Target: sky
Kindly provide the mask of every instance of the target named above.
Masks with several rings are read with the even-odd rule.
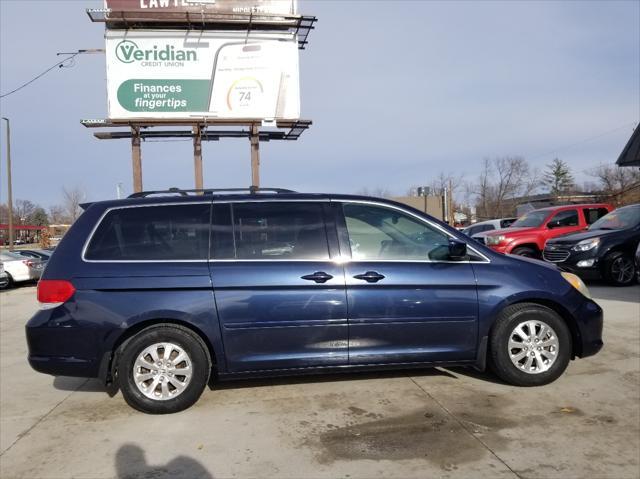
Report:
[[[318,16],[317,29],[311,33],[307,49],[300,52],[302,117],[315,123],[297,142],[271,142],[261,144],[262,185],[303,191],[352,193],[367,188],[384,188],[395,194],[404,194],[411,185],[428,184],[441,173],[461,175],[469,182],[478,176],[482,159],[519,154],[541,169],[557,156],[569,163],[578,181],[589,181],[588,170],[602,163],[614,163],[640,119],[640,1],[472,1],[394,1],[301,0],[299,13]],[[47,207],[62,201],[62,188],[82,187],[88,201],[115,198],[118,182],[128,194],[132,190],[130,141],[122,140],[99,141],[79,120],[107,117],[105,58],[101,54],[80,56],[72,68],[56,69],[19,92],[0,100],[1,115],[11,119],[14,199],[28,199]],[[90,21],[84,9],[103,6],[99,0],[0,0],[0,92],[6,93],[60,60],[55,53],[104,47],[104,26]],[[194,188],[192,142],[146,142],[142,146],[144,189]],[[232,139],[203,144],[205,187],[234,187],[250,185],[250,151],[247,139]],[[3,123],[0,201],[6,202],[5,140]]]

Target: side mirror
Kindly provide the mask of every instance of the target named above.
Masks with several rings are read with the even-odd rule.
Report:
[[[448,244],[449,254],[449,258],[454,261],[462,261],[467,259],[467,243],[454,239],[450,239]]]
[[[558,222],[554,221],[547,223],[547,228],[549,229],[553,229],[561,226]]]

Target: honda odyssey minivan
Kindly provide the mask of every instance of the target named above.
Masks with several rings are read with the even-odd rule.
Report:
[[[256,190],[174,190],[134,194],[128,199],[91,203],[62,240],[52,256],[37,289],[41,308],[26,325],[30,364],[35,370],[49,374],[98,378],[120,388],[127,403],[147,413],[173,413],[195,404],[206,385],[223,379],[373,369],[466,365],[482,370],[488,366],[502,380],[517,386],[539,386],[558,379],[572,358],[594,355],[602,346],[602,311],[579,278],[537,260],[498,254],[434,218],[394,201],[358,196],[298,193],[277,189]]]

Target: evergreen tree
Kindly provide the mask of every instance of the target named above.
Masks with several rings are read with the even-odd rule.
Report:
[[[543,184],[549,187],[549,190],[552,195],[556,195],[564,193],[570,190],[574,187],[574,178],[568,165],[563,161],[557,158],[548,164],[543,176]]]

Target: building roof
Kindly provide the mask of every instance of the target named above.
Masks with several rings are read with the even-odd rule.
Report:
[[[626,166],[631,167],[635,166],[640,168],[640,127],[636,127],[630,138],[619,157],[616,163],[619,166],[624,167]]]

